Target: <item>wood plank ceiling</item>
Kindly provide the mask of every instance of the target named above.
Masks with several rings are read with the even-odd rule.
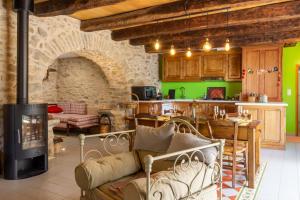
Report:
[[[214,47],[223,47],[226,39],[229,38],[232,46],[240,47],[246,45],[265,43],[280,43],[300,41],[300,0],[146,0],[148,1],[135,0],[35,0],[35,15],[43,17],[44,16],[68,15],[74,18],[81,20],[81,30],[86,32],[112,29],[112,39],[117,41],[130,40],[131,45],[144,45],[147,52],[159,53],[153,48],[153,44],[158,38],[163,47],[158,52],[167,52],[173,44],[178,51],[184,51],[188,46],[195,50],[200,50],[207,36]]]

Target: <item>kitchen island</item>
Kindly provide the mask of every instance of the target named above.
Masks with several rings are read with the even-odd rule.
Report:
[[[192,116],[193,107],[196,115],[212,115],[214,106],[219,106],[220,109],[225,109],[227,113],[233,113],[237,112],[237,107],[241,105],[244,109],[248,110],[251,115],[253,120],[259,120],[261,123],[261,143],[262,147],[278,149],[284,149],[286,141],[286,110],[287,104],[282,102],[272,102],[266,103],[250,102],[246,102],[227,100],[204,100],[182,99],[177,99],[171,100],[166,100],[139,101],[139,113],[148,113],[154,115],[160,116],[170,109],[174,108],[185,116]]]

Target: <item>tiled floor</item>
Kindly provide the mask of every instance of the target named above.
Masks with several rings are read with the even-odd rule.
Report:
[[[56,158],[50,161],[49,171],[46,173],[39,176],[27,179],[15,181],[8,181],[0,178],[0,200],[79,200],[80,191],[75,182],[74,177],[74,168],[79,162],[79,151],[77,138],[73,137],[67,137],[65,140],[66,152],[62,153]],[[300,144],[288,144],[286,151],[268,150],[262,150],[262,159],[268,161],[267,169],[263,179],[261,189],[256,199],[259,200],[300,200]],[[92,141],[93,146],[99,143],[98,142]]]

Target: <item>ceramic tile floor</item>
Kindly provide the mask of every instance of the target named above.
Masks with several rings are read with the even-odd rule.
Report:
[[[79,162],[79,143],[77,138],[71,136],[65,138],[65,142],[66,152],[60,154],[54,159],[49,161],[49,171],[41,175],[27,179],[15,181],[8,181],[0,178],[0,200],[79,200],[80,191],[75,182],[74,177],[74,168]],[[300,144],[288,143],[286,151],[271,150],[263,149],[262,152],[262,160],[269,162],[262,181],[261,189],[257,196],[256,200],[300,200]],[[89,142],[91,146],[98,146],[99,142],[94,140]]]

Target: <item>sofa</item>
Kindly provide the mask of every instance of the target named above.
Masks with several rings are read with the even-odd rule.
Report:
[[[217,200],[222,192],[222,156],[224,140],[220,140],[210,139],[203,136],[190,124],[186,121],[181,119],[172,119],[159,128],[155,128],[138,126],[135,130],[124,131],[104,134],[88,135],[80,134],[80,154],[81,162],[75,169],[75,179],[77,184],[81,189],[81,200],[144,200],[161,199],[159,200],[181,199]],[[89,148],[87,144],[88,138],[97,138],[101,137],[102,151]],[[124,145],[124,143],[128,144],[128,149],[122,151],[117,153],[112,153],[112,146]],[[179,148],[176,145],[176,141],[180,143],[189,142]]]
[[[100,116],[96,115],[87,114],[87,107],[86,103],[82,102],[66,102],[62,103],[58,103],[57,106],[59,108],[63,111],[62,112],[54,113],[48,113],[48,115],[52,118],[61,120],[60,121],[60,123],[55,126],[54,129],[59,130],[65,130],[69,136],[69,133],[71,128],[84,129],[88,129],[94,127],[99,126],[99,117]]]

